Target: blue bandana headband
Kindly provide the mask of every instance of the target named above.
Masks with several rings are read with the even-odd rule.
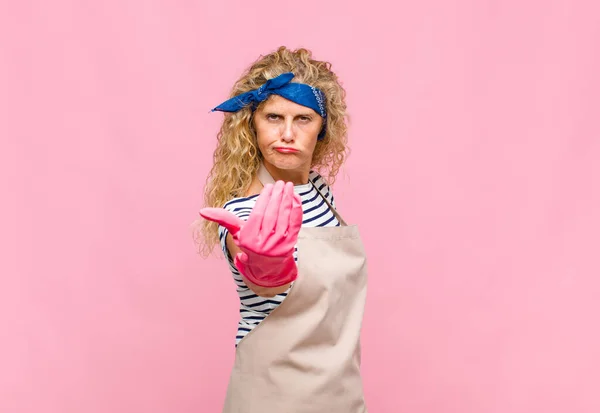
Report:
[[[325,105],[325,95],[321,90],[307,84],[290,82],[295,76],[292,72],[282,74],[272,79],[267,80],[265,84],[261,85],[258,89],[243,93],[232,98],[215,107],[212,111],[232,112],[236,112],[250,105],[253,110],[262,102],[269,98],[271,95],[275,94],[298,104],[312,109],[322,117],[324,122],[323,127],[318,136],[318,140],[324,139],[325,133],[325,123],[327,116]]]

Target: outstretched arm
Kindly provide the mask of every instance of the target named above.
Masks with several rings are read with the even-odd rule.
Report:
[[[280,180],[273,185],[266,185],[261,192],[253,209],[246,222],[235,215],[221,208],[205,208],[199,212],[204,218],[214,221],[226,228],[229,232],[226,242],[229,252],[234,257],[234,263],[242,275],[247,286],[258,295],[265,296],[273,296],[286,290],[297,275],[297,269],[293,255],[299,231],[302,224],[302,203],[300,197],[295,193],[292,182],[284,183]]]

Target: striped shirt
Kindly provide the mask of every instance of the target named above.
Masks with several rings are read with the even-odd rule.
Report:
[[[240,300],[240,318],[235,342],[236,346],[246,335],[272,312],[287,296],[288,291],[269,298],[257,296],[244,283],[241,275],[235,266],[233,260],[228,251],[226,243],[227,230],[219,225],[219,236],[222,249],[229,264]],[[340,223],[313,185],[309,183],[295,186],[294,190],[302,198],[303,218],[303,227],[339,226]],[[232,199],[224,205],[224,209],[233,213],[242,219],[247,220],[256,202],[258,195],[248,197]],[[324,180],[318,173],[310,171],[309,178],[335,209],[334,199],[329,187]],[[293,259],[297,260],[297,248],[295,250]]]

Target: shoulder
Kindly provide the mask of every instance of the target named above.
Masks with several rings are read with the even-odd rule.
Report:
[[[223,209],[235,215],[241,219],[247,221],[253,208],[254,208],[258,195],[251,195],[253,196],[234,198],[228,201],[223,205]],[[222,248],[227,258],[231,260],[226,243],[226,238],[229,232],[224,226],[218,224],[218,233]]]
[[[335,201],[332,190],[327,182],[318,172],[311,170],[309,174],[309,179],[314,185],[327,199],[335,208]]]
[[[232,199],[227,202],[223,205],[223,209],[228,211],[243,219],[247,219],[247,218],[255,204],[258,196],[258,194],[245,197],[241,197]]]
[[[317,171],[311,170],[309,173],[309,180],[319,188],[319,189],[324,188],[329,188],[329,186],[323,176],[318,173]]]

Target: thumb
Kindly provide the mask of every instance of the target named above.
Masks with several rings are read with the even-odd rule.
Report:
[[[232,236],[236,235],[244,224],[245,222],[234,214],[222,208],[202,208],[199,213],[202,217],[208,220],[215,222],[224,227],[229,231]]]

